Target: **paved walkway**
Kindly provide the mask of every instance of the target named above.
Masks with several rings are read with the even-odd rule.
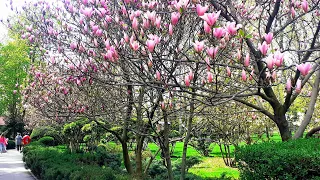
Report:
[[[7,151],[9,152],[0,154],[0,180],[35,180],[31,174],[29,170],[25,169],[24,164],[22,160],[22,154],[15,150],[9,150]]]

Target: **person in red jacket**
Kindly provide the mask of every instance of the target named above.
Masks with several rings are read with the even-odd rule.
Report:
[[[30,137],[28,134],[25,134],[22,139],[23,143],[24,146],[30,143],[31,142],[31,138]]]

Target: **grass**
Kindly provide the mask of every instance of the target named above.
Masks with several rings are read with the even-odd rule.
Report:
[[[224,174],[227,177],[231,177],[235,179],[238,179],[240,174],[237,168],[232,168],[225,165],[221,154],[219,146],[217,144],[213,144],[210,146],[214,146],[212,152],[208,155],[211,157],[204,157],[195,150],[192,146],[188,146],[187,157],[196,156],[201,158],[202,162],[199,164],[194,166],[189,169],[189,172],[194,174],[198,176],[211,178],[220,177]],[[183,142],[177,142],[175,146],[174,152],[172,156],[173,161],[177,159],[182,157],[183,147]],[[260,143],[267,140],[265,133],[260,139],[257,135],[252,135],[252,139],[254,143]],[[153,154],[155,154],[159,147],[155,144],[151,142],[148,146]],[[271,141],[275,141],[277,142],[281,141],[281,137],[278,133],[274,133],[274,134],[270,139]],[[234,146],[230,146],[230,150],[233,154],[235,148]],[[160,152],[155,159],[161,159],[160,154]],[[245,143],[241,143],[240,145],[245,145]]]

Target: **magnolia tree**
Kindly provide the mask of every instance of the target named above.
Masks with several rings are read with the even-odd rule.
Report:
[[[320,28],[319,0],[307,1],[249,1],[245,3],[241,1],[134,1],[128,0],[120,1],[88,0],[74,1],[66,0],[55,3],[40,1],[25,6],[20,14],[25,18],[20,23],[25,29],[20,32],[22,38],[27,38],[33,48],[34,55],[48,63],[49,69],[59,71],[59,76],[49,75],[35,68],[33,80],[39,84],[30,86],[29,92],[34,92],[34,87],[45,86],[43,78],[52,79],[51,90],[40,94],[49,100],[55,98],[49,94],[63,93],[60,99],[68,99],[72,92],[79,92],[83,98],[74,97],[80,106],[68,102],[68,106],[59,106],[65,109],[77,109],[72,113],[84,113],[91,114],[91,105],[86,105],[86,94],[94,99],[95,95],[85,89],[92,86],[101,98],[108,93],[107,89],[100,91],[100,87],[108,86],[114,90],[122,89],[113,95],[122,97],[124,103],[122,116],[124,125],[131,119],[133,112],[134,97],[138,97],[137,89],[148,86],[150,91],[159,94],[151,101],[160,104],[165,130],[169,129],[167,117],[168,110],[178,98],[174,96],[175,92],[183,93],[195,103],[207,105],[216,105],[233,99],[259,111],[271,119],[278,127],[283,141],[291,138],[286,112],[300,94],[304,94],[303,87],[318,67],[319,32]],[[284,84],[286,88],[284,97],[278,95],[274,88]],[[271,110],[257,104],[262,99],[268,103]],[[96,108],[103,104],[92,103]],[[193,114],[187,123],[192,124]],[[168,136],[164,141],[168,148]],[[258,101],[251,101],[253,95]],[[172,171],[168,178],[173,179]],[[61,112],[55,112],[57,117]]]

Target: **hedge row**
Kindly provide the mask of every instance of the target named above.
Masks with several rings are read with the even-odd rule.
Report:
[[[118,174],[121,173],[120,167],[121,163],[120,156],[116,155],[106,154],[101,154],[101,152],[97,152],[93,154],[87,153],[78,154],[74,153],[68,153],[56,147],[45,147],[31,144],[23,149],[23,159],[27,166],[33,173],[36,176],[40,179],[53,180],[59,179],[72,180],[84,179],[101,180],[109,179],[111,180],[122,179],[126,179],[126,175]]]
[[[236,159],[240,172],[240,178],[243,179],[313,179],[320,179],[320,139],[301,139],[285,142],[274,142],[257,144],[248,146],[244,146],[240,148],[236,151]]]

